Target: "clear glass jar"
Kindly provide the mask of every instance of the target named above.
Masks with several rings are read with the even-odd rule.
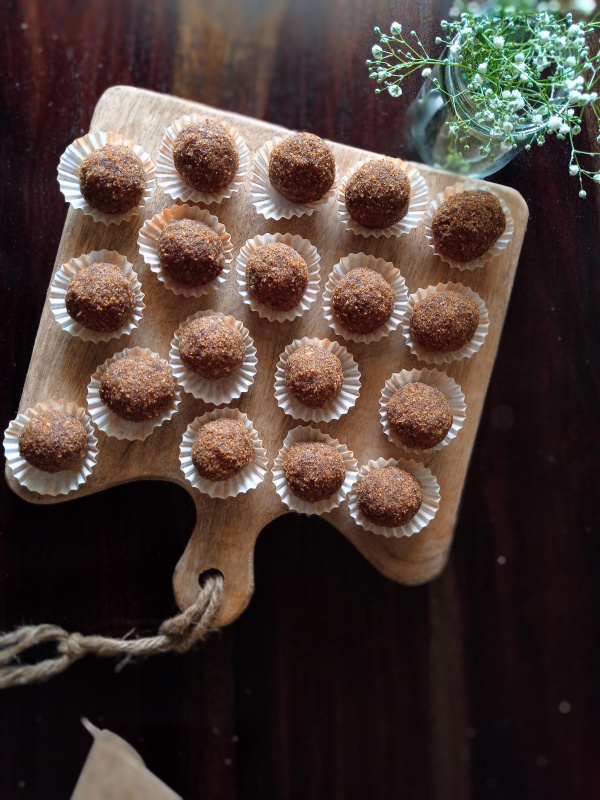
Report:
[[[457,65],[450,63],[435,68],[431,77],[426,79],[417,97],[408,110],[409,127],[414,144],[424,162],[434,167],[473,177],[484,177],[497,172],[537,137],[546,126],[525,121],[515,129],[515,136],[520,139],[519,144],[507,150],[502,143],[502,136],[491,132],[493,125],[482,125],[474,119],[476,109],[470,98],[463,73]],[[461,132],[460,141],[447,124],[457,119],[469,122],[469,132],[465,138]],[[432,77],[437,78],[447,95],[435,86]],[[481,154],[481,145],[490,145],[490,153]]]

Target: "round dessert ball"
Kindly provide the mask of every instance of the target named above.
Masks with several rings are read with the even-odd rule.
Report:
[[[394,393],[387,404],[387,416],[393,432],[407,447],[419,449],[428,449],[436,446],[445,438],[452,425],[453,419],[452,411],[445,395],[436,388],[420,382],[415,382],[406,385]]]
[[[421,506],[423,498],[423,491],[420,482],[410,473],[398,467],[392,466],[387,466],[380,469],[373,469],[365,476],[359,480],[356,491],[360,510],[372,523],[385,527],[397,527],[407,524],[417,513]]]
[[[131,149],[122,145],[106,145],[85,157],[82,162],[79,176],[81,193],[88,204],[94,208],[108,214],[122,214],[140,204],[147,184],[146,172],[140,159]]]
[[[239,165],[239,154],[233,138],[222,124],[207,119],[201,122],[194,122],[184,127],[176,137],[173,147],[173,158],[176,169],[188,184],[198,191],[212,193],[220,192],[228,186],[235,176]]]
[[[212,381],[218,380],[230,375],[243,364],[245,355],[246,345],[243,335],[219,316],[212,315],[198,318],[187,325],[179,334],[179,348],[181,359],[185,366],[202,377]]]
[[[81,421],[68,413],[56,411],[41,411],[31,418],[24,426],[19,436],[19,451],[21,456],[34,467],[45,472],[51,473],[78,468],[88,452],[87,435],[85,428]]]
[[[432,231],[435,244],[439,253],[458,262],[468,262],[481,256],[489,250],[505,230],[506,218],[499,201],[492,193],[482,190],[460,192],[450,197],[437,209],[432,220]]]
[[[309,408],[321,408],[336,399],[340,393],[344,380],[344,376],[340,359],[326,348],[319,345],[307,344],[300,347],[289,356],[285,366],[285,383],[292,395]]]
[[[117,266],[107,263],[97,263],[81,268],[70,281],[65,298],[66,309],[71,318],[86,328],[100,332],[110,332],[118,330],[128,319],[135,309],[135,296],[130,281]]]
[[[350,216],[362,226],[372,229],[380,229],[392,226],[404,217],[408,211],[411,195],[410,182],[405,172],[390,160],[370,160],[358,169],[348,181],[345,191],[345,203]]]
[[[260,246],[249,255],[246,268],[246,282],[249,293],[257,300],[272,309],[282,311],[289,311],[298,305],[308,285],[309,275],[306,263],[299,253],[291,247],[282,243],[270,242]]]
[[[170,367],[155,359],[145,355],[124,357],[110,364],[102,376],[99,393],[102,401],[109,409],[126,421],[137,422],[157,418],[173,404],[176,391],[176,383]]]
[[[220,275],[225,265],[225,256],[222,242],[217,233],[210,227],[199,221],[191,219],[182,219],[168,224],[162,231],[158,240],[159,261],[162,268],[173,280],[190,287],[206,285]]]
[[[473,338],[480,321],[479,310],[476,304],[471,298],[454,291],[447,290],[435,293],[416,303],[410,317],[410,330],[415,340],[429,352],[451,352],[461,348]]]
[[[336,285],[332,294],[332,308],[334,316],[345,330],[353,333],[366,334],[373,332],[388,320],[392,314],[396,298],[395,293],[391,287],[381,275],[373,270],[363,267],[350,270]]]
[[[307,442],[294,445],[285,456],[282,463],[283,471],[288,485],[293,494],[305,501],[314,503],[332,496],[342,487],[346,473],[343,456],[328,444],[317,442]]]
[[[301,204],[319,201],[330,190],[335,178],[335,159],[329,146],[319,137],[313,134],[303,132],[287,136],[273,148],[269,161],[269,179],[276,191],[290,201]]]
[[[198,473],[202,478],[215,482],[224,481],[238,474],[251,462],[253,455],[253,445],[249,432],[241,421],[232,419],[223,418],[208,422],[201,427],[192,446],[192,461]]]

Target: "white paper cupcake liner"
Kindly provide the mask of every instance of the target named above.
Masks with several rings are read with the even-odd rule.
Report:
[[[353,454],[346,445],[331,437],[316,428],[309,426],[299,426],[290,430],[274,462],[272,472],[275,488],[283,503],[291,510],[305,514],[322,514],[327,513],[336,508],[344,501],[356,480],[358,475],[358,463]],[[342,487],[333,495],[320,501],[312,503],[301,499],[292,492],[287,484],[282,465],[284,458],[293,446],[304,442],[321,442],[329,445],[343,457],[346,470],[346,475]]]
[[[68,203],[74,208],[82,210],[84,214],[91,216],[96,222],[100,222],[106,225],[119,224],[139,215],[140,211],[148,202],[156,186],[155,167],[150,157],[142,147],[118,133],[94,132],[75,140],[65,151],[61,157],[58,168],[58,178],[60,190]],[[142,199],[139,205],[122,214],[108,214],[92,207],[83,197],[81,193],[79,177],[81,165],[84,159],[94,151],[106,145],[122,145],[131,149],[140,159],[146,173],[147,183]]]
[[[405,161],[388,157],[383,157],[379,159],[364,159],[356,163],[346,174],[341,182],[337,199],[338,211],[345,228],[356,234],[366,237],[388,237],[408,234],[419,225],[427,210],[429,195],[429,189],[423,177],[416,167]],[[363,226],[353,219],[347,209],[345,201],[345,190],[348,182],[358,169],[373,160],[388,160],[405,172],[410,182],[411,196],[407,212],[403,218],[393,225],[383,229],[372,229]]]
[[[41,403],[19,415],[9,425],[5,432],[4,447],[8,468],[19,484],[38,494],[51,496],[66,495],[85,483],[95,466],[98,454],[97,441],[90,418],[84,409],[72,402],[62,401],[54,401],[47,403]],[[66,470],[55,473],[48,473],[34,467],[22,458],[19,452],[19,436],[25,424],[40,412],[53,410],[68,413],[81,421],[87,433],[88,451],[78,470]]]
[[[218,406],[224,405],[236,399],[249,390],[254,381],[258,362],[252,337],[240,321],[231,316],[212,310],[204,310],[190,316],[180,325],[172,340],[169,357],[175,379],[183,388],[187,392],[196,398]],[[194,320],[205,316],[217,316],[221,318],[229,325],[242,334],[246,342],[246,347],[244,361],[240,368],[236,370],[230,375],[222,379],[211,381],[188,369],[181,360],[179,346],[179,332]]]
[[[176,294],[188,297],[200,297],[210,292],[225,281],[231,266],[232,260],[233,246],[230,235],[216,216],[210,214],[208,210],[185,204],[165,209],[145,222],[138,234],[138,246],[144,261],[157,276],[158,280],[163,283],[165,287]],[[183,219],[190,219],[202,222],[214,230],[222,241],[225,257],[225,265],[222,273],[208,283],[201,286],[189,286],[175,280],[162,270],[159,257],[158,242],[161,233],[168,224]]]
[[[257,212],[267,219],[279,220],[306,215],[310,216],[318,209],[328,202],[337,190],[337,168],[333,184],[323,198],[315,202],[303,204],[294,203],[277,192],[272,185],[269,178],[269,162],[272,149],[287,137],[278,136],[263,145],[255,155],[253,163],[251,190],[253,204]]]
[[[423,454],[440,450],[455,438],[462,427],[466,416],[466,406],[465,397],[459,385],[450,376],[436,370],[425,369],[421,370],[414,369],[399,372],[392,375],[383,388],[380,401],[380,419],[385,434],[392,443],[408,451]],[[420,382],[436,388],[445,395],[453,414],[453,420],[452,425],[445,438],[433,448],[412,448],[406,445],[394,433],[388,420],[387,407],[388,403],[394,394],[405,385],[416,382]]]
[[[297,235],[276,233],[257,235],[252,239],[248,239],[240,250],[237,260],[237,281],[240,294],[244,302],[261,317],[273,321],[283,322],[292,320],[304,314],[315,302],[319,294],[320,284],[320,257],[315,247],[307,240]],[[254,252],[261,246],[270,242],[281,243],[293,248],[304,260],[307,266],[309,279],[308,284],[303,296],[297,306],[288,311],[280,311],[270,308],[257,300],[248,292],[246,281],[246,269],[249,257]]]
[[[348,505],[349,511],[355,522],[371,532],[389,538],[399,538],[416,534],[425,528],[434,518],[439,508],[440,500],[440,487],[433,473],[423,465],[413,460],[393,459],[387,459],[380,458],[376,460],[371,460],[359,470],[359,480],[368,474],[371,470],[383,468],[387,466],[396,466],[413,474],[421,484],[423,491],[423,499],[421,507],[415,516],[405,525],[393,528],[376,525],[369,520],[359,508],[356,487],[357,483],[354,484],[348,496]]]
[[[355,360],[345,347],[336,342],[325,339],[305,337],[295,340],[281,353],[276,368],[274,388],[276,401],[283,411],[293,418],[307,422],[329,422],[338,418],[347,413],[355,404],[359,396],[361,384],[360,373]],[[340,360],[344,376],[344,380],[341,391],[337,398],[321,408],[309,408],[291,394],[285,383],[285,370],[286,364],[291,354],[306,344],[319,345],[326,348]]]
[[[60,327],[69,334],[84,341],[104,342],[131,334],[133,330],[137,328],[142,317],[144,307],[142,286],[131,264],[126,257],[115,251],[101,250],[82,255],[77,258],[73,258],[61,266],[55,275],[50,288],[49,299],[52,312]],[[66,308],[66,296],[70,282],[80,269],[96,263],[107,263],[117,266],[120,270],[130,281],[131,288],[135,295],[135,306],[133,312],[126,322],[117,330],[110,332],[100,332],[89,329],[72,319]]]
[[[418,289],[416,293],[411,294],[402,320],[402,332],[411,352],[420,360],[430,364],[442,364],[470,357],[476,353],[484,343],[489,327],[489,315],[485,304],[479,295],[469,288],[461,284],[449,282],[445,284],[439,283],[435,286],[430,286],[424,289]],[[447,290],[454,291],[469,297],[475,302],[479,310],[480,319],[479,324],[471,341],[458,350],[442,353],[428,351],[414,339],[410,330],[410,318],[416,303],[435,293]]]
[[[163,137],[158,153],[156,167],[157,182],[161,189],[173,199],[185,202],[202,203],[206,204],[219,203],[229,198],[242,187],[250,164],[250,157],[248,148],[243,138],[237,130],[218,118],[210,120],[221,124],[233,138],[238,152],[239,162],[237,172],[229,185],[223,191],[215,193],[201,192],[193,188],[178,172],[175,166],[173,156],[173,150],[175,139],[182,129],[188,125],[197,122],[203,122],[207,120],[206,115],[192,114],[183,116],[172,123],[167,129]]]
[[[355,253],[343,258],[332,269],[324,289],[322,303],[323,312],[326,320],[337,335],[347,340],[362,343],[369,343],[378,341],[387,336],[399,327],[403,318],[408,300],[408,291],[405,281],[400,272],[393,264],[375,256],[362,253]],[[391,317],[383,324],[374,331],[368,334],[353,333],[344,329],[334,317],[332,307],[332,296],[337,283],[351,270],[360,267],[369,268],[379,273],[390,285],[396,295],[396,299]]]
[[[434,199],[424,214],[424,220],[423,231],[429,246],[440,259],[452,267],[462,271],[478,269],[484,267],[486,263],[498,255],[507,247],[511,240],[514,232],[514,221],[510,209],[504,200],[492,186],[472,181],[464,181],[448,187]],[[472,190],[484,190],[492,194],[499,200],[506,219],[506,226],[504,232],[490,249],[480,257],[468,262],[458,262],[438,252],[433,236],[432,225],[433,217],[439,207],[452,196],[461,192]]]
[[[213,498],[223,499],[237,496],[257,487],[264,480],[268,470],[268,460],[266,452],[256,430],[247,415],[234,408],[224,408],[207,413],[195,419],[188,427],[183,437],[180,448],[180,463],[181,469],[187,481],[195,488]],[[199,430],[205,423],[222,418],[232,419],[242,421],[251,436],[254,449],[254,458],[239,474],[223,481],[212,481],[201,478],[193,464],[191,454],[193,445]]]
[[[173,405],[156,418],[135,422],[124,420],[108,408],[102,401],[99,394],[102,375],[112,363],[130,356],[148,356],[170,367],[168,363],[157,354],[146,348],[135,347],[125,349],[107,360],[97,368],[92,376],[88,385],[87,398],[88,412],[95,426],[109,436],[122,440],[145,440],[156,429],[174,416],[181,401],[179,385],[176,387]]]

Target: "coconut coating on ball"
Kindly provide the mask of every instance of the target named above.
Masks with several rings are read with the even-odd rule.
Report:
[[[350,216],[362,226],[372,229],[383,229],[393,225],[403,218],[407,213],[411,196],[410,182],[405,172],[391,161],[379,159],[370,161],[360,167],[349,179],[345,189],[345,203]]]
[[[246,343],[242,334],[216,314],[195,319],[179,332],[179,348],[181,359],[185,366],[202,377],[212,381],[218,380],[229,376],[243,364],[245,355]]]
[[[224,481],[240,473],[252,461],[254,449],[249,432],[241,421],[225,418],[206,422],[199,430],[192,447],[191,458],[198,473],[202,478],[215,482]]]
[[[321,408],[336,399],[340,394],[344,379],[344,375],[340,359],[323,345],[307,344],[300,347],[289,356],[285,366],[285,383],[292,395],[309,408]]]
[[[302,298],[308,285],[309,277],[307,265],[301,255],[290,246],[277,242],[270,242],[260,246],[250,254],[246,267],[246,282],[249,293],[257,300],[270,308],[280,311],[288,311],[296,307]]]
[[[463,192],[453,195],[440,205],[432,219],[432,231],[435,244],[439,253],[458,262],[467,262],[478,258],[487,252],[504,232],[506,227],[506,218],[499,201],[492,193],[482,190]]]
[[[334,316],[345,330],[353,333],[366,334],[371,333],[385,323],[391,317],[396,299],[395,293],[387,281],[378,273],[371,269],[360,267],[349,271],[336,285],[332,294],[332,308]]]
[[[410,330],[415,340],[429,352],[451,352],[460,349],[473,338],[480,321],[479,309],[471,298],[454,291],[448,290],[434,293],[415,304],[410,319]]]
[[[80,269],[70,281],[65,298],[66,309],[71,318],[86,328],[100,332],[113,332],[122,327],[134,311],[135,305],[135,296],[130,281],[117,266],[107,263],[96,263]]]
[[[341,454],[328,444],[319,442],[297,443],[289,449],[282,462],[282,468],[289,488],[298,498],[312,503],[320,501],[330,497],[342,487],[346,473],[344,460]]]
[[[356,489],[359,508],[370,521],[377,525],[393,528],[407,524],[417,513],[421,506],[423,498],[423,491],[420,482],[410,473],[398,467],[392,466],[372,470],[359,480]]]
[[[111,363],[101,377],[99,394],[102,401],[110,410],[126,421],[137,422],[157,418],[171,406],[175,398],[176,383],[169,366],[151,357],[143,355],[123,357]]]
[[[302,132],[285,137],[271,152],[269,162],[269,179],[276,191],[292,202],[301,204],[319,201],[330,190],[335,178],[335,159],[329,146],[319,137],[313,134]]]
[[[122,145],[107,145],[86,156],[82,161],[79,174],[80,188],[83,197],[90,206],[108,214],[122,214],[139,205],[143,197],[147,182],[146,172],[140,159],[134,151]]]
[[[221,239],[214,230],[202,222],[191,219],[182,219],[168,224],[162,231],[158,240],[159,261],[162,268],[172,279],[186,286],[204,286],[219,276],[225,267],[225,254]]]
[[[186,126],[178,133],[173,146],[173,158],[176,169],[188,184],[198,191],[209,193],[217,193],[225,189],[235,177],[239,164],[239,154],[233,137],[220,123],[207,119],[201,122],[195,122]]]
[[[33,416],[24,426],[19,435],[19,453],[27,462],[37,469],[50,473],[76,469],[80,466],[88,451],[87,433],[81,421],[69,413],[57,411],[41,411]]]
[[[445,395],[436,388],[418,381],[401,387],[390,399],[387,405],[387,415],[392,431],[407,447],[418,449],[430,449],[443,441],[452,426],[453,414]]]

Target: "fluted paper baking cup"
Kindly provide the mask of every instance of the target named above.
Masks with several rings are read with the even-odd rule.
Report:
[[[450,282],[446,284],[439,283],[435,286],[430,286],[424,289],[418,289],[416,293],[410,295],[402,321],[402,329],[405,340],[411,351],[418,359],[429,364],[442,364],[470,357],[476,353],[484,343],[489,327],[489,315],[485,304],[479,295],[469,288],[463,285]],[[414,339],[410,330],[410,318],[416,303],[438,292],[455,291],[472,299],[478,307],[480,317],[479,324],[471,341],[467,343],[459,350],[441,353],[428,351]]]
[[[305,313],[315,302],[319,294],[320,284],[320,257],[317,250],[311,242],[297,235],[276,233],[259,235],[247,240],[240,250],[237,260],[237,281],[240,294],[244,302],[262,318],[266,318],[270,321],[290,321]],[[294,249],[305,261],[308,271],[308,285],[299,303],[289,311],[280,311],[268,307],[253,297],[247,289],[246,276],[246,270],[249,257],[261,246],[271,242],[282,243]]]
[[[231,316],[212,310],[205,310],[189,316],[180,326],[176,332],[172,341],[169,355],[174,377],[184,390],[198,399],[219,406],[229,403],[248,391],[254,380],[256,374],[258,361],[252,337],[240,321]],[[216,316],[221,318],[231,327],[238,331],[244,337],[246,344],[244,363],[230,375],[218,380],[209,380],[188,369],[181,359],[179,347],[179,333],[195,319],[209,316]]]
[[[156,418],[135,422],[124,420],[107,407],[102,401],[99,394],[101,378],[108,367],[114,362],[126,357],[145,356],[155,359],[170,368],[169,364],[157,354],[146,348],[135,347],[126,349],[106,360],[93,374],[88,385],[87,398],[88,411],[95,426],[109,436],[122,440],[145,440],[156,429],[174,416],[181,401],[179,385],[176,387],[173,405]]]
[[[233,139],[238,153],[239,162],[237,171],[231,182],[224,190],[214,193],[202,192],[195,189],[180,175],[174,164],[173,151],[174,143],[177,136],[184,127],[193,123],[207,121],[207,116],[196,114],[183,116],[172,123],[167,129],[163,137],[158,153],[156,167],[157,182],[161,189],[173,199],[188,202],[209,204],[218,203],[229,198],[242,187],[250,164],[250,157],[248,148],[243,138],[237,130],[218,118],[214,118],[210,120],[223,126]]]
[[[49,298],[50,306],[55,318],[63,330],[69,334],[84,341],[103,342],[129,334],[138,327],[145,306],[141,283],[131,264],[126,257],[115,251],[100,250],[91,252],[69,260],[56,272],[50,288]],[[69,314],[66,307],[66,295],[71,281],[81,269],[97,263],[107,263],[117,266],[120,270],[130,281],[130,287],[135,296],[135,304],[133,312],[124,324],[118,330],[107,332],[102,332],[89,329],[74,320]]]
[[[348,505],[349,511],[355,522],[371,532],[389,538],[399,538],[413,535],[421,531],[434,519],[439,508],[440,500],[440,487],[435,477],[430,470],[423,465],[413,460],[379,458],[375,460],[371,460],[359,470],[358,481],[374,469],[379,469],[389,466],[396,466],[413,474],[421,484],[423,491],[423,500],[420,508],[416,515],[405,525],[393,528],[374,524],[363,514],[359,507],[356,489],[356,481],[348,495]]]
[[[420,370],[414,369],[399,372],[392,375],[383,388],[380,401],[380,418],[383,429],[389,440],[398,447],[421,454],[437,451],[448,444],[455,438],[462,427],[466,416],[466,406],[465,397],[460,387],[453,378],[437,370],[424,369]],[[451,427],[446,436],[442,441],[432,448],[412,448],[406,445],[393,431],[389,422],[387,411],[388,404],[393,395],[404,386],[416,382],[420,382],[438,389],[446,398],[452,411],[453,419]]]
[[[188,427],[183,437],[180,448],[180,463],[181,469],[187,481],[195,488],[213,498],[223,499],[237,496],[257,487],[264,480],[268,470],[268,460],[266,451],[253,424],[246,415],[235,408],[224,408],[209,412],[195,419]],[[192,461],[192,447],[200,428],[208,422],[222,418],[233,419],[243,422],[251,437],[254,450],[254,456],[251,462],[237,475],[223,481],[211,481],[200,477]]]
[[[272,149],[287,137],[278,136],[263,145],[254,156],[251,186],[252,201],[256,211],[267,219],[279,220],[307,215],[311,216],[314,212],[327,203],[337,190],[337,164],[336,167],[336,176],[332,185],[326,194],[319,201],[303,204],[299,204],[289,200],[277,192],[272,185],[269,178],[269,162]]]
[[[346,229],[365,237],[388,237],[408,234],[419,225],[425,214],[428,205],[429,189],[423,177],[416,167],[405,161],[388,157],[378,159],[365,159],[358,162],[348,171],[342,180],[339,188],[337,202],[339,215]],[[382,229],[372,229],[363,226],[353,219],[347,209],[345,199],[345,192],[348,182],[357,170],[369,162],[378,160],[387,160],[404,171],[410,181],[411,195],[408,210],[403,218],[393,225]]]
[[[323,339],[305,337],[293,341],[281,354],[276,367],[275,380],[275,397],[281,409],[292,418],[308,422],[329,422],[338,418],[347,413],[355,404],[359,396],[361,383],[359,370],[355,360],[345,347],[334,341]],[[344,377],[342,388],[337,398],[321,408],[310,408],[297,399],[288,389],[285,382],[285,370],[287,362],[291,354],[307,344],[324,347],[340,359]]]
[[[84,214],[91,216],[96,222],[100,222],[106,225],[119,224],[139,215],[141,209],[148,203],[156,186],[155,167],[148,153],[140,146],[118,133],[94,132],[75,140],[65,151],[61,157],[58,168],[58,178],[60,190],[68,203],[74,208],[82,210]],[[140,158],[146,174],[146,186],[140,204],[122,214],[108,214],[92,207],[83,197],[81,193],[79,177],[81,165],[84,159],[94,151],[107,145],[122,145],[132,150]]]
[[[324,315],[330,326],[338,336],[354,342],[367,343],[378,341],[387,336],[399,327],[402,321],[408,300],[408,290],[405,282],[400,272],[393,264],[375,256],[362,253],[355,253],[341,259],[332,269],[324,289],[322,305]],[[368,268],[377,272],[388,282],[395,293],[396,298],[390,318],[374,331],[368,334],[353,333],[345,330],[333,315],[332,302],[333,292],[338,282],[351,270],[360,267]]]
[[[231,267],[232,260],[233,246],[230,235],[216,216],[210,214],[208,210],[185,204],[165,209],[145,222],[139,232],[138,239],[138,247],[145,263],[149,265],[152,271],[168,290],[186,297],[200,297],[210,292],[224,282]],[[202,286],[189,286],[175,280],[164,271],[160,263],[158,247],[158,241],[162,232],[169,223],[183,219],[190,219],[202,222],[214,230],[221,240],[225,256],[225,265],[223,271],[215,278]]]
[[[331,437],[316,428],[309,426],[299,426],[290,430],[274,462],[272,472],[275,488],[282,501],[290,510],[306,514],[322,514],[327,513],[336,508],[344,501],[356,480],[358,475],[358,463],[353,454],[346,445]],[[305,442],[319,442],[327,444],[337,451],[343,458],[346,471],[344,482],[341,488],[331,496],[322,500],[312,503],[301,499],[292,492],[287,483],[282,465],[285,457],[293,446]]]
[[[51,496],[66,495],[85,483],[95,466],[98,454],[97,441],[90,418],[84,409],[72,402],[62,401],[55,401],[39,404],[16,417],[9,425],[4,434],[4,448],[8,468],[19,484],[38,494]],[[66,470],[55,473],[47,473],[30,465],[19,453],[19,436],[25,424],[41,411],[58,411],[70,414],[80,420],[84,426],[87,436],[88,451],[78,470]]]
[[[514,221],[510,209],[505,201],[492,186],[471,181],[464,181],[448,187],[434,199],[424,214],[424,220],[423,231],[429,246],[440,259],[452,267],[462,271],[482,268],[489,261],[501,253],[507,247],[511,240],[514,232]],[[438,252],[433,235],[432,226],[433,216],[441,205],[452,196],[459,193],[473,190],[484,190],[494,195],[499,201],[505,215],[506,223],[505,230],[491,248],[478,258],[467,262],[458,262]]]

